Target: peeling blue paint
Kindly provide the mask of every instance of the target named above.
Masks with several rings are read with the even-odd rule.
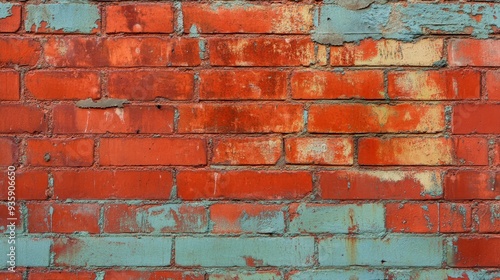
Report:
[[[398,4],[390,5],[372,4],[367,9],[353,10],[337,5],[324,5],[321,9],[318,23],[312,38],[319,43],[338,45],[344,42],[356,42],[368,38],[379,39],[383,38],[410,41],[430,32],[441,32],[445,34],[468,34],[469,28],[475,38],[487,38],[489,34],[493,33],[493,27],[500,27],[500,6],[484,4],[412,4],[404,5]]]
[[[12,15],[12,11],[13,4],[11,3],[0,3],[0,19],[6,18]]]
[[[154,233],[176,230],[180,227],[179,223],[181,220],[183,228],[182,227],[183,232],[204,232],[208,227],[208,222],[198,215],[182,214],[181,208],[186,205],[174,204],[167,205],[161,205],[139,210],[136,216],[136,222],[142,232],[149,232],[151,228]]]
[[[26,31],[30,32],[34,26],[36,32],[42,27],[42,23],[46,23],[45,27],[51,30],[60,30],[64,32],[68,32],[91,33],[93,29],[98,28],[98,24],[97,23],[100,19],[99,11],[97,5],[66,3],[60,3],[56,4],[27,5],[27,15],[25,23],[25,27]]]
[[[280,233],[284,232],[285,227],[284,220],[282,212],[278,211],[272,212],[273,211],[264,212],[257,216],[252,216],[244,212],[240,220],[240,224],[242,231],[246,232],[267,233]]]
[[[289,279],[292,280],[308,280],[312,279],[317,280],[346,279],[384,279],[386,278],[383,270],[351,270],[326,270],[304,271],[293,274]]]
[[[17,237],[15,245],[16,247],[16,265],[28,267],[29,266],[41,267],[45,267],[49,266],[50,262],[50,249],[52,245],[52,240],[47,238],[37,238],[21,237]],[[0,255],[0,268],[7,268],[7,261],[9,257],[7,255],[10,251],[9,249],[12,244],[8,244],[8,239],[4,237],[0,239],[0,252],[3,252]]]
[[[424,270],[421,269],[417,270],[390,270],[389,275],[395,279],[400,280],[435,279],[447,279],[451,278],[458,279],[472,279],[491,280],[496,278],[500,276],[500,272],[495,272],[493,271],[489,272],[485,270],[474,270],[452,269],[438,269]]]

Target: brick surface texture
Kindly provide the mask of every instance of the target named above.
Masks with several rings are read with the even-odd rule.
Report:
[[[228,1],[224,0],[142,0],[16,1],[0,0],[0,243],[0,279],[35,280],[141,280],[168,279],[191,280],[392,280],[449,279],[500,280],[500,2],[495,0],[470,1],[446,0],[255,0]],[[8,263],[12,234],[16,239],[16,269]],[[15,195],[7,191],[14,178],[7,172],[15,166]],[[7,227],[14,218],[16,228]]]

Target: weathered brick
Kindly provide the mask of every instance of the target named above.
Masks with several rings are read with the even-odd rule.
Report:
[[[500,173],[493,174],[486,172],[463,170],[451,170],[446,175],[444,185],[445,200],[459,200],[482,199],[496,199],[500,198]]]
[[[94,150],[94,139],[84,138],[86,139],[30,139],[27,141],[26,156],[28,164],[36,166],[65,166],[69,167],[86,166],[90,166],[93,164]]]
[[[12,165],[17,162],[18,154],[18,148],[16,144],[12,138],[0,138],[0,153],[2,156],[0,159],[0,166],[8,166]]]
[[[485,77],[485,91],[487,95],[489,100],[493,100],[498,101],[500,100],[500,70],[495,70],[497,71],[490,71],[486,72]]]
[[[253,137],[249,138],[221,138],[214,141],[213,148],[213,156],[211,162],[215,164],[228,165],[275,165],[280,158],[282,153],[282,140],[279,138],[274,138]]]
[[[26,6],[25,30],[28,32],[45,33],[50,33],[54,32],[59,33],[93,33],[97,32],[100,24],[99,6],[85,3],[62,3],[34,4],[30,4]]]
[[[438,232],[439,226],[439,205],[436,203],[390,203],[386,205],[386,226],[389,231],[398,232],[425,233],[429,233]]]
[[[205,278],[203,274],[194,272],[182,271],[144,271],[122,270],[107,270],[104,276],[104,280],[131,280],[142,279],[146,280],[163,279],[171,279],[194,280],[204,280]]]
[[[312,104],[309,109],[309,114],[308,131],[322,133],[374,133],[397,132],[407,132],[414,133],[419,132],[430,133],[444,130],[445,126],[445,121],[444,106],[438,105],[425,105],[403,104],[394,105],[372,104]],[[336,116],[334,119],[330,116]]]
[[[500,233],[500,202],[490,202],[488,203],[482,203],[478,205],[477,211],[475,215],[475,218],[478,224],[477,228],[480,233]]]
[[[222,234],[233,233],[283,233],[285,228],[285,222],[284,207],[281,205],[266,205],[244,204],[215,204],[210,207],[210,219],[213,225],[212,233]]]
[[[47,117],[45,113],[37,106],[26,105],[2,104],[0,107],[0,116],[3,116],[0,119],[0,133],[30,133],[45,132],[47,129]]]
[[[41,45],[39,41],[35,39],[30,38],[16,37],[2,37],[0,40],[0,48],[3,52],[0,52],[0,66],[7,66],[16,65],[23,66],[27,65],[32,66],[36,65],[40,58],[41,50]]]
[[[492,280],[496,280],[500,277],[500,273],[495,271],[481,270],[473,269],[468,270],[456,269],[430,269],[400,270],[402,269],[394,270],[389,270],[388,274],[389,280],[406,279],[473,279]]]
[[[19,100],[20,96],[20,81],[19,72],[12,70],[2,70],[0,73],[0,100]],[[1,27],[1,22],[0,25]]]
[[[348,204],[344,205],[310,204],[301,203],[290,205],[290,220],[289,231],[293,233],[366,233],[368,232],[375,233],[385,232],[384,219],[384,208],[382,204],[374,204],[370,203],[359,205]]]
[[[9,33],[18,31],[21,23],[21,12],[22,6],[12,3],[0,3],[0,33]]]
[[[204,139],[186,138],[103,138],[100,143],[99,150],[101,165],[125,166],[132,165],[203,165],[207,163],[206,154],[206,142]]]
[[[458,237],[452,240],[450,248],[448,248],[448,264],[452,267],[498,267],[500,264],[500,254],[497,253],[500,249],[500,237],[493,237],[479,236],[477,237]]]
[[[353,270],[355,269],[342,270],[336,269],[338,270],[317,270],[303,271],[292,273],[289,277],[290,280],[305,280],[316,279],[320,280],[337,279],[386,279],[385,275],[383,270],[371,269],[365,269]]]
[[[497,141],[495,145],[494,146],[494,155],[493,164],[499,166],[500,164],[500,141]]]
[[[112,266],[165,266],[170,264],[172,239],[168,237],[154,237],[142,236],[141,238],[125,236],[119,237],[80,237],[76,238],[61,237],[55,239],[52,251],[54,254],[54,264],[57,266],[105,267]]]
[[[76,100],[89,98],[96,99],[100,98],[100,79],[97,71],[63,71],[41,70],[27,72],[25,77],[26,89],[36,98],[42,100]]]
[[[48,267],[50,263],[50,250],[53,243],[51,239],[47,238],[29,237],[22,236],[17,236],[15,245],[16,247],[16,267]],[[0,261],[0,268],[6,268],[8,259],[7,253],[10,252],[10,248],[13,244],[8,244],[7,237],[0,238],[0,250],[6,254],[1,254]]]
[[[106,14],[106,33],[117,33],[121,32],[126,33],[172,33],[174,29],[173,23],[174,17],[172,5],[167,3],[133,3],[135,4],[115,5],[106,6],[105,10]]]
[[[439,204],[439,218],[440,222],[439,231],[444,233],[463,232],[467,232],[471,230],[472,220],[471,211],[472,213],[471,205],[462,203],[451,203],[445,202]]]
[[[298,171],[294,172],[258,171],[230,171],[226,172],[212,171],[180,171],[177,176],[178,196],[182,199],[188,200],[211,199],[248,199],[252,200],[285,199],[296,199],[304,197],[312,191],[312,178],[311,173]]]
[[[138,205],[116,204],[111,204],[104,207],[104,232],[111,233],[160,233],[179,232],[183,233],[194,232],[205,232],[208,228],[208,223],[207,212],[204,206],[193,204],[152,204],[137,206]]]
[[[311,137],[307,138],[285,138],[285,152],[286,154],[285,159],[287,163],[298,164],[338,165],[352,165],[354,160],[353,157],[354,144],[352,138],[314,138]]]
[[[312,237],[298,237],[292,238],[276,237],[238,238],[216,237],[180,237],[176,239],[176,250],[175,261],[177,265],[184,266],[224,267],[241,266],[257,267],[266,266],[293,266],[302,267],[312,265],[312,257],[314,250],[314,241]],[[218,252],[218,258],[213,258],[213,252]]]
[[[28,171],[21,169],[16,170],[16,175],[15,179],[16,183],[16,199],[21,200],[43,200],[47,198],[47,190],[49,182],[49,179],[47,171]],[[0,185],[4,186],[8,185],[8,172],[0,172]],[[0,200],[8,200],[8,194],[5,190],[0,193]]]
[[[319,71],[311,71],[297,72],[293,73],[291,80],[292,90],[292,97],[295,99],[384,99],[384,81],[383,72],[378,70],[366,70],[362,71],[329,72]]]
[[[52,270],[42,271],[38,270],[36,271],[30,271],[29,273],[28,280],[44,280],[48,279],[53,280],[65,280],[69,279],[76,280],[94,280],[96,277],[96,273],[88,271],[50,271]]]
[[[31,233],[48,233],[46,232],[61,233],[85,232],[92,233],[99,233],[99,221],[100,205],[96,204],[80,204],[74,203],[68,204],[45,202],[41,203],[31,203],[27,205],[28,213],[28,231]]]
[[[496,134],[500,133],[500,104],[458,104],[453,107],[452,126],[452,131],[456,134]]]
[[[238,272],[218,272],[214,274],[209,275],[208,280],[226,280],[230,279],[245,280],[279,280],[283,279],[281,273],[278,271],[267,271]]]
[[[500,66],[500,40],[485,40],[463,39],[452,39],[448,44],[448,59],[450,66]]]

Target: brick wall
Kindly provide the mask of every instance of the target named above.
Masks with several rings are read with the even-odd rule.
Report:
[[[347,0],[313,1],[40,1],[0,2],[0,216],[1,279],[90,279],[94,280],[159,279],[321,280],[326,279],[500,279],[500,18],[500,4],[494,2]],[[16,166],[15,212],[9,216],[9,165]],[[16,235],[16,272],[8,272],[9,235]],[[17,218],[15,233],[8,228],[9,218]]]

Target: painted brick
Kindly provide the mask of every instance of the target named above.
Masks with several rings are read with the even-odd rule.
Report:
[[[104,207],[104,232],[111,233],[161,233],[178,232],[182,233],[195,232],[205,232],[208,228],[208,223],[207,212],[204,206],[193,204],[171,204],[143,205],[139,206],[123,204],[111,204]]]
[[[439,207],[437,203],[390,203],[386,205],[386,226],[389,231],[396,232],[428,233],[438,232],[439,226]]]
[[[420,269],[418,270],[390,270],[388,273],[389,280],[406,279],[416,279],[420,280],[429,279],[473,279],[492,280],[496,280],[500,277],[500,273],[493,271],[482,270],[478,270],[444,269],[426,269],[424,270]]]
[[[384,208],[382,204],[372,204],[368,203],[360,205],[347,204],[343,205],[311,204],[299,203],[290,205],[290,220],[289,231],[293,233],[368,233],[366,232],[379,233],[385,231],[384,220]]]
[[[471,230],[472,222],[472,218],[471,214],[472,210],[470,204],[458,203],[439,203],[439,218],[440,222],[439,231],[445,233],[451,233],[455,232],[459,233],[464,232],[468,232]]]
[[[101,156],[100,161],[101,165],[125,166],[132,165],[202,165],[206,164],[206,143],[204,139],[182,138],[102,138],[100,143],[99,152]],[[170,147],[167,149],[164,147]]]
[[[282,140],[279,138],[264,138],[260,137],[256,138],[252,137],[250,138],[222,138],[215,141],[213,145],[213,156],[211,161],[213,164],[232,165],[273,165],[277,163],[281,156],[282,152]]]
[[[445,126],[445,120],[444,107],[440,105],[425,105],[403,104],[393,105],[371,104],[367,105],[363,104],[312,104],[309,109],[308,131],[315,133],[380,133],[393,132],[430,133],[444,130]],[[335,119],[330,116],[337,116]]]
[[[195,66],[200,64],[198,40],[189,38],[173,38],[111,37],[107,38],[83,37],[72,37],[50,38],[44,45],[44,58],[45,62],[54,67],[103,67],[107,66],[118,67],[147,66]]]
[[[211,38],[207,40],[208,42],[208,50],[211,55],[209,59],[211,65],[216,66],[294,66],[309,65],[314,62],[314,43],[309,39],[301,39],[289,38],[285,39],[271,38]]]
[[[20,81],[19,72],[12,70],[5,70],[0,72],[0,100],[19,100],[20,96]],[[0,25],[1,27],[1,22]]]
[[[391,235],[387,235],[383,239],[363,237],[336,237],[326,238],[319,241],[319,262],[320,266],[338,266],[361,265],[374,266],[403,267],[411,266],[424,267],[439,267],[442,263],[443,242],[441,237],[429,236]]]
[[[84,138],[86,139],[28,139],[26,151],[27,163],[36,166],[61,166],[66,167],[89,166],[93,165],[94,149],[94,139]]]
[[[231,279],[231,280],[235,279],[240,280],[279,280],[283,279],[280,272],[276,271],[255,271],[251,272],[222,272],[214,274],[209,275],[208,280],[226,280]]]
[[[148,106],[134,105],[121,108],[95,109],[87,109],[79,108],[73,105],[65,104],[55,106],[53,110],[54,128],[54,133],[104,133],[108,132],[115,133],[169,133],[173,132],[174,110],[172,106]],[[149,121],[152,119],[156,120],[155,122]]]
[[[0,118],[0,133],[24,133],[22,132],[30,133],[45,132],[47,129],[47,117],[45,113],[37,106],[25,105],[14,105],[2,104],[0,107],[0,114],[3,118]]]
[[[0,33],[7,33],[16,32],[20,28],[21,20],[21,12],[22,6],[11,3],[0,3]]]
[[[188,200],[211,199],[221,199],[219,198],[234,199],[264,200],[271,199],[295,199],[302,198],[309,194],[312,190],[312,177],[310,173],[298,171],[294,172],[258,171],[230,171],[226,172],[210,171],[180,171],[177,176],[177,181],[178,195],[181,199]]]
[[[420,200],[439,199],[443,196],[442,176],[439,171],[422,171],[416,172],[393,170],[389,170],[385,171],[381,170],[363,171],[339,170],[337,171],[324,171],[319,173],[319,182],[320,194],[323,199],[336,199],[359,200],[380,199],[401,200],[405,199]]]
[[[271,33],[286,34],[307,34],[312,29],[313,23],[313,11],[311,5],[264,5],[248,4],[244,6],[217,3],[212,4],[184,3],[182,7],[184,22],[184,32],[187,33]]]
[[[172,174],[167,171],[128,171],[118,170],[108,171],[89,171],[56,171],[52,172],[54,180],[54,197],[62,200],[67,199],[105,199],[109,200],[116,199],[169,199],[173,183]]]
[[[455,155],[456,164],[461,165],[488,165],[489,159],[488,155],[489,153],[488,143],[487,139],[483,138],[473,137],[454,137],[453,140],[454,145]]]
[[[59,33],[92,33],[96,32],[100,24],[99,6],[83,3],[50,3],[46,4],[27,5],[26,8],[25,30],[28,32],[47,33],[55,32]]]
[[[43,280],[47,279],[54,280],[65,280],[69,279],[76,280],[94,280],[96,277],[96,273],[92,272],[84,271],[52,271],[49,270],[45,271],[30,271],[28,278],[28,280]]]
[[[500,248],[500,238],[496,237],[459,237],[452,240],[451,248],[447,249],[452,251],[447,263],[452,267],[498,267],[500,264],[500,255],[497,253]]]
[[[52,250],[54,254],[54,264],[57,266],[83,266],[87,267],[116,266],[165,266],[170,264],[172,239],[168,237],[151,237],[143,236],[140,238],[123,236],[121,237],[84,237],[72,238],[62,237],[54,239],[54,244]]]
[[[8,166],[12,165],[17,162],[18,158],[18,148],[16,144],[12,138],[0,138],[0,153],[2,156],[0,159],[0,166]]]
[[[458,134],[496,134],[500,133],[500,104],[458,104],[454,106],[452,120],[453,118],[452,129],[453,133]]]
[[[155,98],[164,98],[170,100],[188,100],[192,98],[194,93],[194,76],[192,73],[157,70],[158,71],[146,70],[136,70],[132,71],[115,71],[109,73],[107,86],[109,97],[130,100],[155,100]]]
[[[295,72],[292,76],[291,80],[292,88],[292,97],[295,99],[384,99],[384,81],[383,72],[378,70],[366,70],[362,71],[329,72],[319,71],[313,71]]]
[[[302,267],[312,265],[312,257],[314,249],[314,241],[312,237],[306,237],[286,238],[282,237],[254,238],[236,238],[214,237],[180,237],[176,239],[176,252],[175,261],[177,265],[184,266],[193,266],[200,265],[206,267],[219,267],[246,266],[250,267],[273,266],[280,266],[284,265]],[[213,252],[218,252],[218,258],[213,258]]]
[[[19,168],[16,172],[16,199],[21,200],[43,200],[47,198],[47,190],[49,179],[47,171],[27,171]],[[0,185],[5,186],[8,184],[8,172],[0,172]],[[0,194],[0,200],[8,200],[7,192],[3,191]]]
[[[500,198],[500,173],[492,174],[486,172],[463,170],[451,170],[446,175],[444,185],[445,200],[459,200],[482,199],[496,199]]]
[[[452,39],[448,44],[448,61],[451,66],[500,66],[500,40],[484,40],[462,39]]]
[[[64,71],[38,70],[36,71],[31,71],[26,74],[25,81],[27,90],[36,98],[42,100],[74,100],[90,98],[97,99],[100,97],[100,81],[98,72],[92,71]]]
[[[342,46],[337,46],[331,47],[330,54],[331,66],[388,66],[392,65],[399,66],[431,66],[443,58],[443,40],[439,39],[424,39],[414,42],[405,42],[390,40],[384,40],[376,41],[370,39],[361,41],[359,44],[346,44]]]
[[[481,76],[479,71],[465,69],[463,70],[418,71],[405,71],[389,72],[388,77],[388,95],[391,99],[410,100],[451,100],[476,99],[480,99],[480,90]]]
[[[285,152],[286,154],[285,159],[287,163],[298,164],[338,165],[352,165],[354,160],[353,157],[354,143],[351,138],[314,138],[289,138],[285,139]]]
[[[303,271],[292,273],[289,277],[290,280],[308,280],[312,279],[319,280],[344,279],[385,279],[385,275],[383,270],[371,269],[361,270],[348,269],[350,270],[317,270]]]
[[[4,236],[9,237],[11,230],[10,223],[13,222],[12,218],[16,219],[15,222],[15,227],[14,231],[18,234],[22,234],[23,230],[26,228],[26,224],[22,216],[22,210],[19,204],[16,206],[15,210],[11,210],[11,202],[4,201],[6,202],[1,201],[0,204],[0,231]],[[5,187],[7,190],[7,185]],[[8,251],[5,252],[8,253]]]
[[[114,5],[106,6],[105,10],[106,14],[106,33],[117,33],[121,32],[126,33],[172,33],[174,29],[173,23],[174,17],[172,5],[168,4],[158,3],[145,4],[133,3],[135,4],[121,5]]]
[[[498,71],[490,71],[486,72],[485,77],[485,91],[487,95],[489,100],[493,100],[497,101],[500,100],[500,71],[496,70]]]
[[[178,131],[182,133],[269,133],[274,132],[278,133],[295,132],[301,131],[303,127],[303,110],[302,105],[294,104],[223,104],[206,104],[178,105],[179,115]]]
[[[99,221],[100,205],[96,204],[75,204],[77,203],[66,204],[45,202],[43,203],[33,203],[27,204],[28,214],[28,231],[31,233],[47,233],[45,232],[62,233],[84,232],[93,233],[99,233]]]
[[[499,166],[500,164],[500,141],[497,141],[495,145],[494,146],[494,155],[493,164]]]
[[[0,40],[0,48],[2,51],[0,54],[0,67],[15,65],[24,66],[26,65],[33,66],[37,63],[40,58],[41,50],[41,46],[40,42],[35,39],[30,38],[16,37],[2,37]]]
[[[210,207],[210,218],[212,225],[212,233],[222,234],[235,233],[283,233],[285,229],[285,220],[284,207],[281,205],[269,205],[247,204],[215,204]]]
[[[45,238],[27,237],[16,236],[16,267],[48,267],[50,262],[50,249],[53,243],[51,239]],[[5,254],[1,254],[0,261],[0,268],[6,268],[8,258],[7,254],[10,250],[8,249],[13,245],[7,243],[8,238],[4,237],[0,239],[0,248],[2,252],[6,252]]]
[[[200,99],[203,100],[283,100],[287,97],[287,72],[264,70],[206,70],[200,72]]]
[[[109,270],[105,272],[104,280],[131,280],[142,279],[146,280],[165,279],[195,280],[203,280],[205,279],[203,274],[194,272],[172,271],[143,271],[121,270]]]
[[[500,233],[500,202],[491,202],[489,203],[483,203],[479,204],[475,217],[478,223],[478,231],[481,233]]]

